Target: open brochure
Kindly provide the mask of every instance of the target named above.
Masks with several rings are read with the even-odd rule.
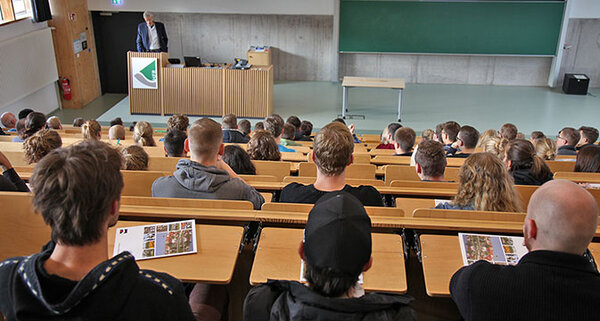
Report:
[[[140,260],[193,253],[197,253],[196,242],[196,237],[195,220],[186,220],[182,221],[129,227],[118,228],[116,232],[114,248],[113,254],[116,255],[127,250],[134,256],[136,260]]]
[[[519,237],[491,235],[459,233],[459,239],[464,265],[469,265],[479,260],[485,260],[495,264],[508,265],[516,265],[522,256],[526,255],[528,251],[523,244],[523,237]]]

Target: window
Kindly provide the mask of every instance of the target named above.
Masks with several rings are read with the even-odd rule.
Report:
[[[0,24],[8,23],[13,21],[31,17],[32,15],[31,0],[0,0]]]

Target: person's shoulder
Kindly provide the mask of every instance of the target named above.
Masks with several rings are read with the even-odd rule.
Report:
[[[183,293],[183,286],[179,280],[166,273],[157,272],[152,270],[143,270],[139,269],[138,279],[140,280],[140,284],[146,289],[144,290],[153,291],[159,295],[171,296]]]
[[[352,194],[358,198],[364,206],[384,206],[383,202],[382,197],[378,190],[375,187],[367,185],[362,185],[355,187],[348,185],[344,186],[344,190]]]
[[[282,190],[283,193],[283,191],[290,192],[295,191],[310,190],[315,188],[312,188],[312,185],[304,185],[296,182],[292,182],[285,186]]]

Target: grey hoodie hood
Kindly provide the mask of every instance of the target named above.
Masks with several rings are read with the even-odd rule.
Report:
[[[190,190],[201,192],[213,193],[230,180],[230,176],[226,171],[213,166],[206,166],[188,159],[182,159],[177,162],[176,170],[173,175],[176,180],[184,187]]]

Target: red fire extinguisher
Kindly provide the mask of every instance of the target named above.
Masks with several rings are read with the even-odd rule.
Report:
[[[62,77],[60,81],[62,91],[63,95],[63,99],[67,100],[71,100],[72,96],[71,95],[71,91],[69,79]]]

